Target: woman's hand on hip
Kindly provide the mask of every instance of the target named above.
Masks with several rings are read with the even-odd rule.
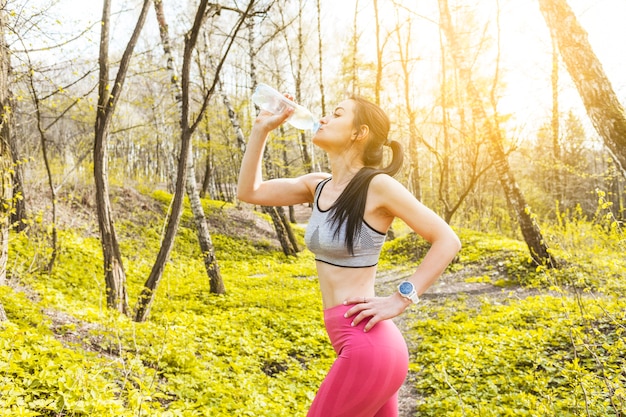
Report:
[[[353,317],[352,326],[356,326],[364,319],[370,318],[364,328],[365,332],[369,331],[379,322],[384,320],[391,319],[401,314],[408,307],[411,302],[397,292],[387,297],[352,297],[344,301],[344,305],[352,305],[354,306],[345,313],[345,318]]]

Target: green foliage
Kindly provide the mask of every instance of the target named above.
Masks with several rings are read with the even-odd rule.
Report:
[[[234,232],[233,205],[204,201],[207,218],[225,225],[212,235],[227,295],[211,295],[188,208],[185,212],[173,253],[165,271],[148,321],[140,324],[106,308],[100,243],[84,231],[59,231],[59,259],[52,273],[46,273],[36,260],[46,253],[43,242],[23,234],[12,236],[10,258],[12,287],[0,287],[0,299],[11,321],[0,326],[0,416],[247,416],[303,416],[335,356],[323,329],[321,306],[313,256],[308,250],[288,259],[263,236],[253,216],[239,221],[244,230],[254,230],[256,239]],[[625,348],[626,302],[617,295],[624,292],[623,233],[616,227],[564,212],[559,225],[544,229],[553,251],[562,262],[562,269],[547,270],[533,266],[524,243],[497,235],[458,230],[464,247],[447,271],[464,282],[498,288],[497,295],[476,299],[462,293],[456,297],[426,298],[417,309],[405,313],[405,333],[411,349],[415,386],[420,396],[418,411],[422,416],[617,416],[626,406]],[[158,217],[145,211],[117,224],[122,246],[131,308],[153,264],[171,195],[154,192]],[[402,236],[385,244],[380,268],[401,272],[413,270],[430,245],[413,234],[400,232]]]
[[[589,221],[578,212],[562,214],[558,226],[542,228],[561,266],[557,269],[536,268],[532,264],[523,243],[493,235],[464,231],[459,233],[464,246],[451,270],[477,274],[467,278],[466,282],[488,283],[506,288],[496,299],[483,297],[478,308],[465,297],[450,297],[442,303],[424,303],[414,317],[412,329],[406,333],[411,345],[416,346],[412,368],[417,375],[416,387],[423,398],[418,408],[420,416],[621,416],[626,412],[626,361],[623,354],[626,343],[626,301],[619,296],[626,288],[624,280],[626,268],[623,252],[624,233],[612,222]],[[513,284],[536,288],[525,292],[539,295],[520,297]]]
[[[40,249],[24,235],[16,235],[11,254],[15,279],[34,293],[34,301],[3,286],[0,300],[6,308],[11,323],[3,330],[0,354],[0,376],[3,380],[1,415],[219,416],[248,415],[267,416],[304,414],[334,357],[324,331],[314,263],[310,253],[301,254],[299,258],[288,258],[266,244],[220,234],[213,236],[228,294],[221,297],[211,294],[193,230],[182,227],[160,285],[151,320],[145,323],[136,323],[105,308],[101,249],[97,239],[66,231],[59,234],[62,250],[56,267],[49,276],[34,270],[27,263]],[[119,223],[127,274],[131,306],[148,274],[158,245],[161,226],[146,219]],[[43,312],[55,311],[70,321],[64,324],[51,323]],[[18,353],[23,356],[19,362],[14,359]]]
[[[125,412],[123,404],[119,397],[119,388],[108,373],[106,360],[84,350],[64,346],[51,331],[48,323],[23,293],[16,293],[3,286],[0,290],[0,299],[4,305],[10,322],[0,325],[0,416],[21,416],[58,415],[64,412],[74,416],[119,416],[132,415]]]
[[[419,341],[413,370],[419,374],[417,388],[426,396],[419,409],[422,416],[500,416],[504,415],[527,416],[616,416],[626,408],[626,400],[623,350],[626,346],[624,331],[626,301],[615,299],[584,299],[585,312],[579,310],[579,300],[543,295],[519,300],[511,298],[499,306],[485,302],[475,311],[464,309],[460,303],[451,302],[441,307],[429,309],[428,315],[438,317],[415,320],[409,335]],[[605,314],[607,311],[622,312],[615,316]]]

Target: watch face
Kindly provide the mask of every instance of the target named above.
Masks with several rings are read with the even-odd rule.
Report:
[[[399,292],[404,295],[406,295],[410,294],[413,290],[413,284],[409,282],[403,282],[399,287]]]

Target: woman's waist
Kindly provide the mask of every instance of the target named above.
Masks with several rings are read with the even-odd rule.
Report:
[[[354,270],[332,267],[334,268],[318,268],[319,283],[321,292],[324,309],[328,309],[342,305],[344,301],[352,298],[369,297],[375,296],[375,291],[374,287],[376,271],[374,267],[366,271],[362,269]]]

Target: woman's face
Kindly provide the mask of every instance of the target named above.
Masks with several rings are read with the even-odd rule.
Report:
[[[314,144],[327,151],[335,149],[340,150],[347,148],[356,137],[357,130],[354,127],[354,118],[355,102],[351,100],[345,100],[338,104],[332,113],[324,117],[320,120],[321,126],[312,139]]]

